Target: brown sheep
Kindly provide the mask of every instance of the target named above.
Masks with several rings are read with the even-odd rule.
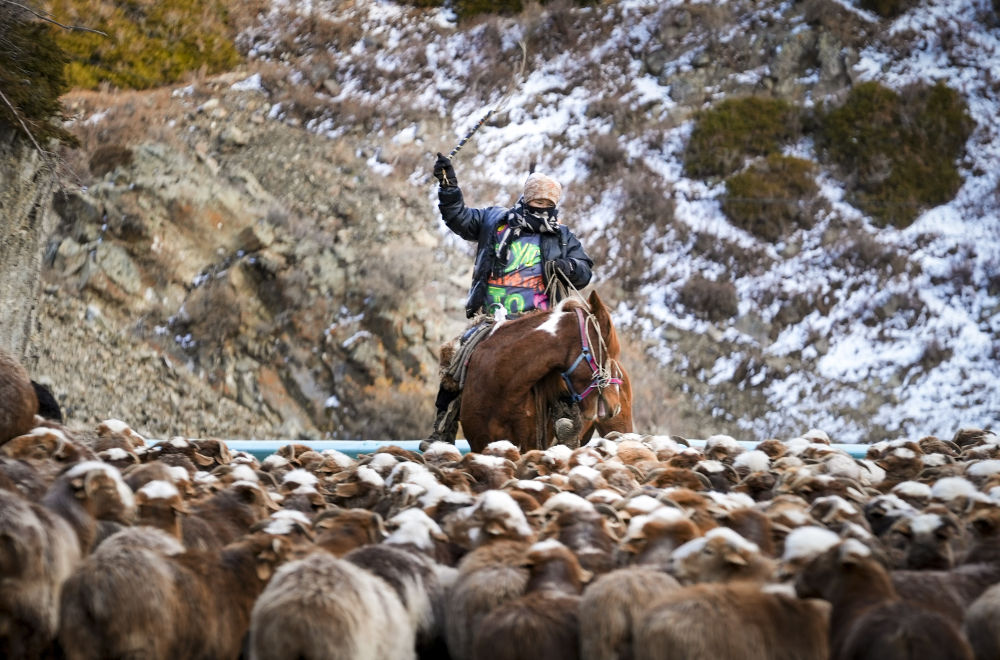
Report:
[[[702,582],[729,582],[741,580],[766,582],[771,579],[775,571],[775,562],[761,554],[758,546],[747,540],[731,529],[724,527],[709,530],[703,537],[694,539],[677,548],[672,554],[670,560],[670,571],[683,585]]]
[[[264,489],[256,482],[244,481],[236,481],[228,488],[201,500],[189,502],[190,515],[183,516],[181,523],[184,546],[191,550],[216,550],[236,540],[248,532],[253,524],[267,518],[270,512],[279,508]]]
[[[64,582],[80,559],[80,546],[75,532],[64,519],[39,504],[30,502],[12,492],[0,489],[0,607],[0,656],[7,658],[27,658],[42,657],[49,651],[57,632],[60,593]]]
[[[134,543],[115,543],[113,536],[67,580],[62,599],[62,618],[59,640],[69,660],[137,656],[153,659],[187,658],[208,660],[237,657],[248,629],[251,609],[275,569],[291,551],[290,545],[279,537],[261,533],[246,537],[216,552],[191,551],[170,555],[157,546]]]
[[[82,556],[88,554],[102,535],[100,528],[101,521],[123,525],[131,524],[135,511],[134,495],[121,478],[120,472],[114,467],[98,461],[86,461],[69,467],[52,484],[42,501],[46,507],[62,516],[73,528],[77,535]]]
[[[21,364],[10,354],[0,348],[0,445],[14,438],[28,433],[34,426],[34,419],[38,409],[38,400],[27,372]]]
[[[336,508],[321,512],[312,518],[312,526],[316,533],[316,545],[337,557],[342,557],[354,549],[382,541],[386,536],[386,530],[381,516],[374,512],[362,509],[342,509]]]
[[[977,660],[994,660],[1000,657],[1000,584],[995,584],[988,589],[972,603],[965,615],[962,627]]]
[[[814,600],[801,600],[784,593],[762,591],[757,584],[743,582],[727,584],[699,584],[672,591],[654,603],[640,619],[635,629],[634,648],[636,660],[716,660],[722,658],[739,658],[743,660],[828,660],[827,621],[828,605]]]
[[[903,516],[896,520],[884,535],[883,539],[893,568],[900,568],[918,570],[945,570],[954,566],[957,559],[965,553],[966,541],[959,520],[946,509],[940,506],[938,512],[927,509],[922,513],[911,516]]]
[[[681,588],[676,579],[656,569],[642,566],[633,566],[618,569],[600,576],[585,588],[580,605],[580,620],[587,623],[581,627],[581,660],[604,660],[612,658],[634,658],[633,643],[633,629],[639,619],[652,603],[667,593]]]
[[[603,574],[615,568],[615,549],[618,541],[611,532],[607,520],[593,508],[589,509],[573,510],[561,512],[551,519],[539,534],[539,539],[555,539],[573,551],[583,568],[594,574]]]
[[[900,599],[885,568],[874,559],[870,550],[860,542],[849,540],[834,546],[811,560],[798,575],[795,582],[796,593],[802,598],[822,598],[830,602],[832,607],[829,632],[831,660],[864,659],[897,660],[917,658],[956,659],[972,659],[971,650],[955,624],[939,614],[923,607],[919,601]]]
[[[668,567],[671,553],[680,546],[700,536],[700,531],[684,512],[671,507],[661,507],[648,515],[634,517],[630,520],[627,532],[619,547],[619,564],[645,565],[664,570]]]
[[[579,602],[584,583],[590,580],[590,574],[581,567],[572,552],[560,542],[551,539],[534,544],[528,551],[525,562],[531,572],[523,596],[498,606],[482,621],[474,632],[473,657],[479,660],[517,660],[530,657],[536,657],[554,660],[574,660],[579,657]]]
[[[445,633],[448,651],[454,660],[467,660],[473,657],[473,634],[479,627],[481,622],[503,603],[518,598],[523,594],[529,575],[523,563],[529,547],[527,542],[501,539],[473,550],[462,559],[458,566],[458,574],[447,594],[445,608]]]

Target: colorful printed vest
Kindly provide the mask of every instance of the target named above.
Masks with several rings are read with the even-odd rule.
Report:
[[[492,276],[488,281],[486,307],[488,311],[493,311],[499,306],[504,306],[508,315],[518,314],[533,309],[548,309],[548,299],[545,292],[539,234],[528,234],[520,236],[509,244],[508,263],[501,276]],[[507,227],[504,223],[497,230],[498,238],[502,236]]]

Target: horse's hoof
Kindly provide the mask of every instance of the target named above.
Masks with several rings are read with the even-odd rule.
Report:
[[[554,425],[556,439],[561,443],[565,444],[575,439],[576,437],[576,429],[573,420],[568,418],[560,418],[555,420]]]

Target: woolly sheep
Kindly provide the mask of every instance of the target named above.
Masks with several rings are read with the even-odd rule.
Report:
[[[547,540],[534,544],[528,551],[525,562],[529,567],[530,575],[523,596],[498,606],[478,625],[473,638],[473,657],[479,660],[517,660],[528,657],[539,657],[554,660],[574,660],[579,657],[579,595],[590,576],[579,564],[575,556],[567,547],[555,540]]]
[[[830,646],[830,659],[866,658],[888,660],[921,657],[967,659],[972,657],[969,647],[955,625],[942,616],[921,606],[918,601],[900,600],[886,570],[876,561],[868,548],[857,541],[849,540],[832,547],[810,561],[797,576],[795,583],[796,592],[803,598],[823,598],[831,603]]]
[[[762,591],[755,583],[741,582],[726,584],[698,584],[672,591],[654,603],[639,620],[635,630],[634,652],[636,660],[716,660],[720,658],[739,658],[743,660],[828,660],[827,627],[828,605],[814,600],[801,600],[787,594]]]
[[[520,597],[523,593],[529,577],[523,561],[530,546],[526,542],[500,539],[477,548],[462,558],[458,566],[458,574],[447,595],[445,609],[445,632],[448,650],[453,660],[467,660],[473,657],[473,636],[483,619],[489,616],[493,610],[506,602]]]
[[[631,566],[612,571],[600,576],[585,589],[580,603],[579,614],[580,620],[587,622],[580,629],[580,647],[582,660],[602,660],[634,657],[633,644],[633,629],[639,619],[652,603],[667,593],[681,587],[676,579],[658,570],[643,566]]]
[[[694,539],[677,548],[671,555],[670,572],[683,584],[690,584],[700,582],[729,582],[739,580],[748,580],[766,582],[772,577],[775,567],[774,561],[762,555],[757,545],[747,540],[731,529],[723,527],[710,530],[702,537]]]
[[[0,445],[31,430],[34,425],[34,418],[38,408],[38,401],[26,369],[11,355],[0,348]]]
[[[48,650],[57,633],[60,595],[64,582],[80,559],[80,546],[75,532],[64,519],[39,504],[29,502],[13,492],[0,490],[0,605],[0,656],[8,658],[42,657]]]
[[[350,660],[407,660],[415,658],[415,630],[407,624],[408,616],[395,591],[382,579],[354,564],[325,553],[314,553],[302,559],[290,562],[279,568],[252,608],[248,647],[250,659],[273,660],[308,658],[322,658]]]

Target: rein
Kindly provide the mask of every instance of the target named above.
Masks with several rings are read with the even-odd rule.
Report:
[[[624,383],[621,378],[612,377],[607,366],[600,363],[596,358],[588,340],[588,322],[596,322],[595,317],[591,314],[584,316],[582,309],[576,308],[575,310],[579,321],[582,347],[580,354],[567,370],[563,371],[561,376],[568,389],[574,403],[579,403],[591,393],[596,390],[600,397],[603,390],[611,385],[620,385]],[[582,361],[586,361],[592,371],[591,382],[582,392],[577,393],[571,381],[571,375]],[[603,341],[598,327],[598,337],[602,354],[604,352]]]

